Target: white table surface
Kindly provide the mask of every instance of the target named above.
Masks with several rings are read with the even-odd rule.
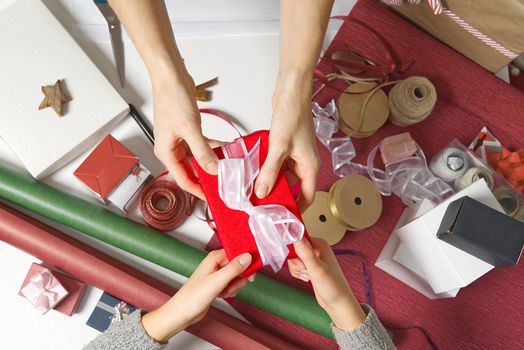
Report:
[[[264,5],[262,12],[252,3],[253,9],[243,8],[238,26],[216,29],[229,35],[214,35],[210,32],[202,33],[198,29],[203,23],[191,23],[190,19],[194,6],[184,17],[183,34],[178,42],[188,68],[197,83],[219,76],[219,84],[213,88],[213,101],[206,103],[199,103],[201,107],[217,108],[235,117],[247,132],[270,127],[271,107],[270,102],[278,66],[278,26],[268,24],[260,26],[261,21],[253,21],[249,13],[263,13],[269,20],[275,13],[279,1],[271,1],[272,6]],[[79,349],[100,333],[84,324],[103,291],[89,287],[76,314],[69,318],[52,310],[45,315],[40,315],[17,292],[34,258],[0,241],[0,273],[2,280],[0,291],[1,309],[0,326],[2,337],[2,349]],[[132,103],[152,122],[153,111],[150,84],[144,65],[133,45],[125,39],[126,88],[120,89],[105,25],[100,20],[98,12],[91,8],[87,11],[81,10],[89,1],[68,0],[54,1],[46,0],[46,4],[75,38],[94,62],[126,100]],[[133,120],[128,117],[112,131],[113,135],[140,158],[145,165],[156,175],[163,170],[161,163],[155,159],[151,145]],[[68,229],[60,228],[69,234],[83,241],[171,284],[178,286],[185,281],[183,277],[131,255]],[[96,203],[100,204],[72,174],[74,170],[86,156],[88,152],[43,181],[55,187]],[[204,248],[212,233],[205,223],[192,216],[172,235],[198,248]],[[204,132],[207,136],[225,140],[234,138],[235,134],[231,128],[215,118],[203,116]],[[187,333],[183,332],[172,339],[170,348],[185,349],[216,349],[216,347]],[[24,172],[23,168],[0,138],[0,162]],[[223,301],[218,301],[217,306],[239,317],[237,313]],[[355,1],[349,1],[336,8],[347,12]],[[0,10],[13,1],[0,0]],[[238,32],[244,30],[247,34],[230,35],[233,29]],[[207,0],[199,1],[211,6],[211,2]],[[201,36],[190,36],[192,30]],[[213,15],[212,9],[208,8],[207,15]],[[200,22],[206,20],[205,16],[197,18]],[[175,22],[175,32],[178,26]]]

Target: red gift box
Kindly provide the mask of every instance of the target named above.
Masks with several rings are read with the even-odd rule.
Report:
[[[228,208],[220,197],[218,189],[218,176],[207,174],[198,164],[194,158],[193,163],[200,179],[200,183],[204,192],[221,241],[229,261],[242,253],[248,252],[252,255],[253,261],[249,268],[241,275],[245,277],[249,276],[260,269],[263,265],[255,240],[248,224],[249,217],[246,213]],[[267,197],[260,199],[253,193],[250,198],[251,203],[255,206],[271,204],[278,204],[284,206],[302,222],[302,219],[284,174],[281,170],[273,189]],[[269,133],[266,129],[243,137],[246,146],[249,151],[260,139],[260,169],[267,157],[269,142]],[[223,148],[219,147],[214,149],[219,159],[224,159]],[[289,252],[288,259],[297,257],[292,245],[288,245]],[[309,239],[309,235],[304,230],[304,238]]]
[[[108,196],[113,190],[132,170],[137,164],[140,159],[131,152],[117,140],[109,134],[93,151],[75,171],[74,175],[87,185],[89,188],[103,200],[106,200]]]
[[[32,263],[32,264],[18,294],[24,297],[21,290],[30,283],[31,278],[36,274],[40,273],[46,270],[51,271],[52,275],[56,278],[68,293],[66,297],[59,302],[53,309],[70,317],[75,312],[84,293],[86,288],[86,284],[69,277],[57,271],[49,269],[36,263]]]

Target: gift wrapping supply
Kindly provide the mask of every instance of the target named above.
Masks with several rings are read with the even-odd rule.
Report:
[[[395,84],[389,93],[389,105],[390,111],[389,120],[395,125],[403,127],[418,123],[426,119],[431,113],[437,101],[437,95],[435,87],[427,78],[418,76],[412,76]]]
[[[347,230],[347,227],[334,217],[330,209],[329,200],[329,192],[317,191],[315,194],[315,198],[313,202],[302,215],[303,221],[310,236],[325,239],[330,246],[334,245],[340,241],[344,236]]]
[[[474,167],[467,170],[464,175],[455,181],[454,186],[455,191],[459,192],[466,188],[475,182],[483,178],[487,184],[489,189],[493,191],[494,185],[494,179],[492,174],[487,168],[481,167]]]
[[[494,189],[493,193],[505,211],[509,216],[514,216],[519,210],[520,201],[519,200],[519,196],[517,192],[509,187],[502,186]]]
[[[99,288],[123,301],[148,311],[158,308],[168,300],[175,293],[176,289],[118,260],[91,247],[12,208],[0,203],[0,240],[33,256],[95,287]],[[272,335],[250,325],[235,317],[211,306],[207,315],[199,322],[188,327],[187,331],[221,348],[238,350],[253,349],[267,350],[272,349],[288,350],[296,347]]]
[[[362,230],[371,226],[377,222],[382,212],[382,199],[380,193],[371,180],[361,175],[350,175],[336,181],[331,188],[329,194],[329,203],[330,212],[337,221],[351,231],[357,231]]]
[[[463,176],[469,168],[469,158],[467,154],[459,148],[453,147],[447,147],[435,155],[432,159],[429,167],[432,172],[446,182],[453,182]]]
[[[100,240],[184,276],[189,277],[206,255],[205,252],[190,246],[174,238],[122,217],[97,205],[65,193],[25,175],[20,174],[4,167],[0,167],[0,198]],[[261,309],[329,338],[333,337],[330,327],[330,318],[312,296],[263,275],[259,274],[254,282],[250,283],[239,292],[237,298]]]
[[[167,172],[160,175],[148,183],[141,192],[139,198],[139,207],[144,219],[149,226],[160,231],[166,232],[174,229],[180,226],[191,214],[194,208],[196,200],[194,196],[183,190],[172,180],[168,180]]]
[[[337,107],[340,115],[339,124],[340,130],[352,137],[357,138],[364,138],[372,135],[387,121],[389,114],[388,97],[378,84],[371,83],[360,82],[351,84],[347,87],[343,94],[341,94],[337,100]]]
[[[521,206],[517,212],[513,217],[517,220],[518,220],[524,223],[524,205],[522,206]]]

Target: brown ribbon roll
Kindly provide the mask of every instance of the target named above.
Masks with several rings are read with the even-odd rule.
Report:
[[[380,193],[371,180],[361,175],[349,175],[337,181],[331,188],[329,194],[329,205],[332,215],[338,220],[340,224],[346,226],[347,230],[358,231],[370,227],[378,221],[382,211],[382,199]]]
[[[362,138],[370,136],[376,132],[388,120],[389,112],[388,97],[380,87],[373,83],[360,82],[349,85],[346,89],[339,97],[337,101],[337,107],[340,115],[339,124],[340,129],[349,136],[357,138]]]
[[[321,238],[327,241],[329,245],[334,245],[340,241],[344,236],[347,230],[346,225],[342,225],[333,215],[330,209],[329,202],[329,192],[317,191],[315,195],[315,200],[302,215],[306,228],[310,236],[313,237]]]
[[[519,197],[516,191],[508,187],[501,186],[495,189],[493,192],[495,196],[505,211],[510,217],[516,215],[519,210]]]
[[[349,175],[337,181],[331,188],[329,193],[321,191],[316,192],[314,202],[302,215],[306,227],[310,236],[324,239],[331,245],[338,243],[344,236],[347,230],[354,231],[359,231],[371,226],[376,223],[380,216],[382,211],[382,199],[378,190],[368,178],[360,175]]]

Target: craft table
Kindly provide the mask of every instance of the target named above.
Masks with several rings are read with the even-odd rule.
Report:
[[[248,6],[243,6],[233,18],[234,22],[226,22],[227,13],[222,13],[221,21],[205,23],[213,13],[213,1],[201,0],[190,3],[167,4],[170,14],[181,10],[182,21],[174,24],[174,30],[181,33],[177,40],[186,64],[196,83],[219,76],[219,84],[212,88],[213,98],[211,102],[198,104],[202,107],[219,109],[234,117],[245,133],[269,128],[271,116],[271,98],[278,68],[278,1],[258,2],[250,1]],[[76,314],[69,318],[52,310],[43,316],[34,310],[27,301],[18,295],[19,288],[34,258],[0,241],[2,286],[0,296],[3,316],[0,322],[3,346],[7,349],[79,349],[100,333],[85,324],[103,291],[94,288],[88,288]],[[45,4],[68,30],[98,67],[127,101],[134,104],[152,124],[153,106],[150,81],[140,57],[124,31],[126,82],[125,90],[120,88],[106,26],[95,5],[91,1],[68,0],[54,1],[46,0]],[[127,116],[111,133],[142,160],[144,164],[156,175],[165,169],[154,156],[152,146],[132,118]],[[184,277],[57,224],[43,221],[172,285],[179,286],[186,281]],[[95,203],[101,204],[72,174],[88,153],[87,151],[65,167],[45,179],[46,183]],[[203,217],[201,205],[192,216],[172,235],[202,250],[212,236],[212,230],[196,216]],[[203,115],[203,129],[206,136],[223,140],[232,140],[236,134],[232,128],[216,118]],[[216,349],[216,347],[183,331],[172,339],[169,348],[192,350]],[[0,162],[24,173],[23,167],[0,138]],[[347,13],[354,1],[338,2],[334,9],[337,13]],[[242,318],[232,307],[220,299],[215,306]],[[0,10],[14,1],[0,0]],[[243,1],[226,1],[231,8]],[[335,32],[331,31],[328,37],[332,38]],[[134,217],[141,220],[135,212]]]
[[[278,67],[278,0],[263,2],[248,1],[251,7],[243,5],[236,23],[231,24],[224,20],[225,12],[216,14],[212,10],[210,0],[193,1],[186,12],[181,14],[182,22],[174,24],[175,32],[184,34],[177,40],[187,66],[197,84],[218,75],[220,84],[212,88],[213,100],[207,103],[199,103],[202,107],[219,109],[234,117],[244,131],[249,132],[270,127],[271,98]],[[3,318],[0,322],[3,346],[9,349],[79,349],[100,333],[84,324],[103,291],[89,287],[76,315],[70,317],[51,311],[43,316],[34,311],[27,301],[17,295],[21,283],[34,258],[0,242],[2,287],[0,293]],[[150,81],[142,61],[134,47],[124,34],[126,73],[126,89],[120,89],[106,28],[102,18],[88,0],[45,0],[46,4],[76,39],[94,62],[126,100],[135,105],[152,123],[153,111]],[[113,130],[112,134],[142,159],[143,163],[155,174],[159,174],[164,168],[154,156],[152,147],[135,122],[129,116]],[[184,278],[176,274],[90,238],[55,224],[49,224],[162,280],[177,286],[184,282]],[[83,198],[100,204],[72,174],[74,170],[86,156],[87,152],[43,181]],[[207,224],[196,217],[203,216],[201,206],[194,215],[172,235],[203,250],[212,233]],[[231,139],[236,135],[230,127],[215,118],[203,115],[203,128],[206,136],[226,140]],[[187,333],[183,332],[172,339],[169,348],[186,349],[216,349],[216,347]],[[5,143],[0,138],[0,163],[24,171]],[[333,14],[346,14],[356,1],[337,1]],[[237,316],[242,317],[224,302],[218,301],[217,306]],[[325,46],[333,36],[335,27],[330,27]],[[0,0],[0,10],[9,4],[13,0]],[[167,6],[172,14],[181,9],[171,4]],[[234,6],[235,0],[228,0],[228,6]],[[221,17],[211,22],[211,15]],[[259,15],[258,21],[248,13]],[[191,23],[191,15],[198,17]],[[215,36],[217,32],[227,35]]]

